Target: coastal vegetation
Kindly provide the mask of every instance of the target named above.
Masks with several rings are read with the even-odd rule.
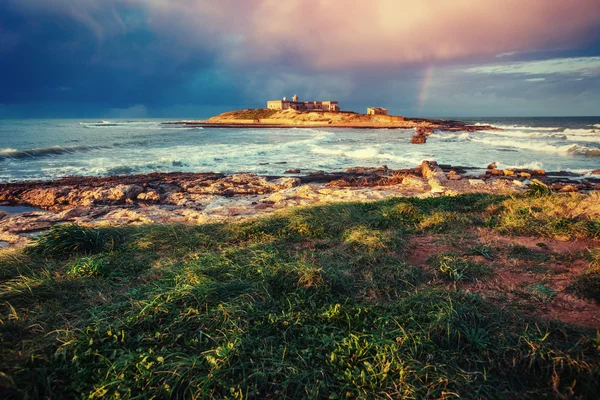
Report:
[[[599,194],[553,194],[538,188],[527,193],[510,195],[470,194],[423,199],[397,198],[371,203],[346,203],[284,210],[269,216],[235,223],[91,228],[58,224],[25,248],[4,250],[0,256],[0,389],[6,398],[326,398],[593,398],[600,389],[600,295],[600,203],[586,198]]]

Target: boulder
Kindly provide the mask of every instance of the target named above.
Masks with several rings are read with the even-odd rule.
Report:
[[[598,175],[600,175],[600,169],[595,170],[591,171],[591,174]]]
[[[493,163],[490,163],[487,167],[488,170],[492,170],[497,169],[497,164],[495,162],[491,162]]]
[[[503,175],[506,176],[514,176],[515,174],[514,170],[512,169],[504,169],[503,171]]]
[[[411,143],[414,144],[425,144],[426,142],[427,137],[426,136],[422,136],[416,135],[418,136],[413,136],[411,139]]]
[[[416,135],[419,136],[429,136],[429,135],[434,133],[434,132],[433,128],[425,127],[417,127],[416,130]]]
[[[541,169],[537,169],[539,170],[532,170],[531,174],[534,175],[538,175],[538,176],[542,175],[540,176],[546,175],[546,174],[545,170]]]
[[[283,173],[290,174],[296,174],[301,173],[301,170],[299,169],[291,169],[287,170]]]

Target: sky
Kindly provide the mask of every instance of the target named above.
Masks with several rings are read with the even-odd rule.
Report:
[[[202,118],[233,109],[265,107],[266,101],[296,94],[303,100],[338,100],[342,109],[363,112],[367,106],[386,107],[394,115],[441,117],[526,116],[600,116],[600,0],[583,0],[233,0],[3,0],[0,9],[0,118]]]

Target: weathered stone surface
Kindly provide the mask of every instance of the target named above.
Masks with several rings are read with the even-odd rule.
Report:
[[[539,170],[532,170],[531,173],[533,175],[541,176],[546,175],[546,171],[541,169],[537,169]]]
[[[162,199],[161,198],[160,194],[156,191],[154,190],[150,190],[146,192],[143,192],[137,195],[137,200],[139,200],[143,202],[158,202]]]
[[[411,139],[411,143],[414,144],[425,144],[427,139],[427,137],[426,136],[422,136],[416,135],[418,136],[413,136]]]
[[[600,169],[595,170],[591,171],[591,174],[598,175],[600,175]]]
[[[287,170],[283,173],[290,174],[296,174],[301,173],[301,170],[299,169],[291,169]]]
[[[493,163],[490,163],[487,167],[488,170],[492,170],[497,169],[497,164],[495,162],[491,162]]]
[[[512,169],[504,169],[503,171],[503,175],[506,176],[514,176],[515,174],[514,170]]]

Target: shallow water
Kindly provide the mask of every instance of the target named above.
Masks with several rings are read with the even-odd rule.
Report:
[[[35,207],[25,206],[0,206],[0,212],[4,212],[10,214],[18,214],[27,212],[40,211],[40,209]]]
[[[435,132],[424,145],[410,145],[410,139],[415,130],[398,129],[374,130],[328,128],[253,129],[183,128],[162,124],[163,120],[130,121],[126,120],[103,121],[89,120],[28,120],[18,121],[0,120],[0,182],[47,179],[76,175],[117,175],[139,173],[183,171],[188,172],[247,172],[269,175],[280,175],[290,169],[337,171],[348,167],[386,165],[391,168],[405,168],[417,166],[423,159],[435,159],[440,163],[460,166],[483,167],[492,162],[497,162],[499,167],[522,167],[585,172],[600,168],[600,118],[526,118],[480,119],[469,122],[496,125],[504,131],[460,132]]]

